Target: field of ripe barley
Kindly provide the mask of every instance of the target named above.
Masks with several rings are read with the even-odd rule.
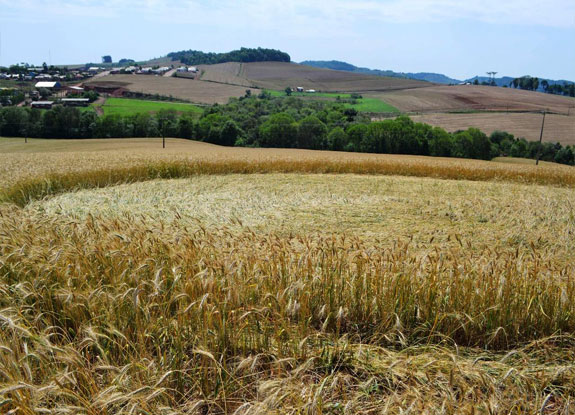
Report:
[[[169,139],[166,152],[157,151],[158,140],[37,141],[30,146],[10,139],[0,143],[0,308],[0,413],[23,414],[438,414],[500,414],[521,413],[564,414],[575,413],[575,170],[562,166],[539,166],[463,160],[285,150],[235,149]]]

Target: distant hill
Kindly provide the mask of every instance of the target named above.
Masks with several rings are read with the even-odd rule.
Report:
[[[418,73],[412,73],[396,72],[389,70],[382,70],[360,67],[344,62],[332,60],[333,61],[312,61],[308,60],[300,63],[301,64],[320,68],[345,71],[371,75],[392,77],[418,80],[436,83],[447,84],[457,84],[461,82],[460,80],[454,79],[442,74],[424,72]]]

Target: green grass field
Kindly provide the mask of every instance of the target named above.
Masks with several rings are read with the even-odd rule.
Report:
[[[346,107],[353,108],[360,112],[385,113],[399,113],[399,110],[393,106],[379,99],[375,98],[363,98],[358,100],[357,99],[357,104],[346,104],[345,103]]]
[[[108,98],[102,108],[105,115],[111,115],[115,114],[124,115],[130,115],[145,112],[156,112],[163,109],[173,109],[179,112],[191,112],[199,115],[202,111],[200,107],[190,104],[183,103],[165,102],[133,99],[121,98]]]
[[[358,99],[356,104],[344,103],[345,107],[353,108],[361,112],[386,113],[400,113],[399,109],[377,98],[364,98]],[[310,93],[303,93],[293,92],[291,96],[311,99],[318,98],[329,98],[336,100],[338,97],[342,99],[351,99],[351,94],[343,93],[326,93],[322,92]],[[266,90],[274,97],[285,97],[286,95],[284,91]]]

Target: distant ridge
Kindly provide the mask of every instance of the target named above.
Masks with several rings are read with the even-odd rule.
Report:
[[[385,76],[418,80],[442,84],[449,84],[472,83],[476,80],[480,83],[488,83],[492,80],[486,76],[476,76],[462,81],[457,79],[451,78],[443,74],[423,72],[413,73],[396,72],[389,70],[382,70],[360,67],[344,62],[335,60],[327,61],[318,61],[308,60],[299,63],[301,64],[320,68],[344,71],[381,76]],[[554,80],[543,78],[539,78],[540,83],[537,91],[543,92],[544,90],[541,81],[546,80],[549,85],[561,84],[573,84],[573,81],[565,80]],[[504,76],[494,79],[496,86],[503,87],[509,87],[515,77]]]
[[[417,80],[445,84],[455,84],[463,82],[461,81],[442,74],[424,72],[418,73],[410,73],[396,72],[389,70],[382,70],[359,67],[345,62],[333,60],[331,61],[315,61],[307,60],[299,63],[301,64],[320,68],[345,71],[346,71],[371,75],[392,77]]]

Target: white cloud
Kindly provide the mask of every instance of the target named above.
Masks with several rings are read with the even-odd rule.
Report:
[[[203,0],[47,0],[0,0],[0,5],[5,16],[33,19],[38,16],[45,18],[68,16],[97,17],[125,17],[129,15],[140,15],[149,20],[155,19],[177,23],[203,23],[224,24],[239,28],[248,23],[290,32],[290,28],[304,27],[319,32],[334,26],[349,27],[367,19],[384,23],[440,22],[466,19],[492,23],[575,28],[575,1],[571,0],[502,0],[465,1],[457,0],[315,0],[246,0],[242,1],[226,0],[215,2]]]

